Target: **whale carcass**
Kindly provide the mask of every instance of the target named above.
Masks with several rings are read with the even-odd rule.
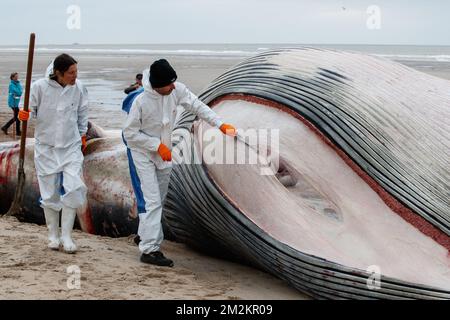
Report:
[[[298,289],[317,298],[378,298],[391,299],[414,298],[450,298],[450,240],[449,164],[450,136],[450,83],[421,73],[387,60],[362,54],[309,48],[287,48],[265,52],[244,61],[214,80],[199,97],[225,119],[241,129],[277,130],[278,144],[276,152],[267,152],[267,158],[276,164],[274,174],[261,174],[261,163],[218,163],[204,161],[206,147],[212,143],[204,133],[210,129],[207,124],[186,113],[179,116],[173,139],[178,154],[164,210],[164,224],[167,235],[208,252],[246,262],[280,277]],[[84,176],[89,189],[88,205],[79,212],[79,224],[85,231],[115,236],[127,235],[136,231],[136,206],[129,181],[125,150],[118,133],[93,134],[85,160]],[[1,208],[6,207],[13,191],[17,146],[0,146]],[[32,178],[32,140],[26,162],[28,220],[39,220],[37,183]],[[226,151],[250,154],[258,149],[235,139],[225,138]]]

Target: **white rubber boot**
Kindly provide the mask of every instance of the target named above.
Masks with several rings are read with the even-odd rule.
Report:
[[[46,223],[48,230],[48,248],[52,249],[53,250],[58,250],[60,245],[59,226],[59,211],[54,210],[49,208],[44,208],[44,212]]]
[[[63,248],[66,253],[74,253],[78,250],[76,246],[72,239],[71,235],[73,227],[76,214],[76,209],[71,208],[67,207],[63,207],[62,211],[61,222],[61,241]]]

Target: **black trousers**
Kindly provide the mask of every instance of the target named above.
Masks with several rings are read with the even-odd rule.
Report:
[[[18,118],[19,108],[12,108],[14,114],[13,118],[12,118],[2,127],[7,130],[15,121],[16,123],[16,134],[19,135],[20,133],[20,121]]]

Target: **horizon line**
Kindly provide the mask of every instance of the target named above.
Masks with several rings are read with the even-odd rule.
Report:
[[[72,43],[54,43],[36,44],[36,47],[43,46],[72,46],[95,45],[137,45],[135,46],[144,45],[313,45],[311,46],[317,45],[322,46],[320,45],[362,46],[427,46],[446,47],[450,46],[450,44],[427,44],[397,43],[385,43],[381,44],[373,43],[313,43],[291,42],[257,42],[253,43],[249,42],[248,43],[242,42],[216,42],[204,43],[200,42],[196,43],[182,43],[184,42],[176,43],[178,42],[170,43],[83,43],[76,42]],[[13,46],[27,46],[27,44],[1,44],[0,47]]]

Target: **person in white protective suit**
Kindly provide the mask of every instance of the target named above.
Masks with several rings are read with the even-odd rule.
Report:
[[[49,248],[57,250],[62,246],[63,250],[68,253],[75,253],[77,248],[71,236],[77,209],[83,205],[86,200],[86,193],[87,189],[82,179],[83,152],[86,145],[86,135],[88,123],[88,98],[87,91],[77,77],[77,60],[66,54],[60,54],[47,68],[46,77],[33,83],[31,88],[29,105],[34,119],[36,119],[35,132],[35,153],[34,158],[41,198],[40,202],[43,209],[49,233]],[[29,112],[20,109],[19,119],[23,121],[29,119]],[[61,209],[61,235],[59,231],[59,213]]]
[[[173,261],[165,257],[159,249],[163,240],[163,232],[161,223],[163,203],[166,196],[172,167],[171,136],[175,121],[178,105],[183,107],[211,125],[218,128],[225,134],[234,136],[237,132],[232,125],[226,124],[206,105],[202,102],[182,83],[176,82],[177,76],[175,71],[165,59],[154,61],[151,67],[143,72],[143,83],[144,91],[136,97],[132,104],[123,129],[123,137],[127,150],[131,179],[136,198],[139,215],[138,242],[142,262],[162,266],[173,267]]]

